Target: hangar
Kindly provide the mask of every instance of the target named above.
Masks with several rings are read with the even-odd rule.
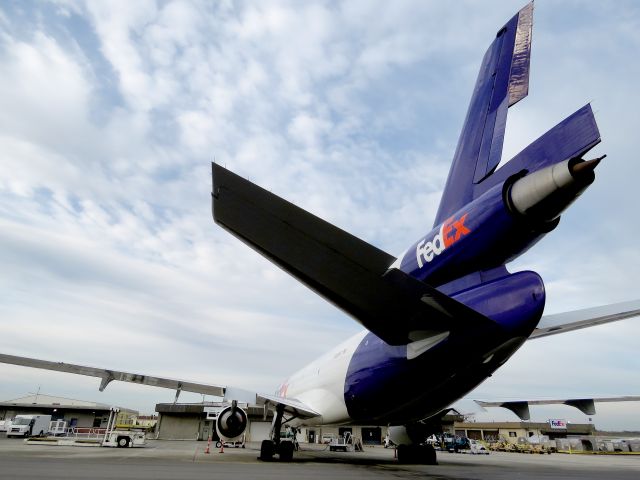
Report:
[[[110,411],[112,406],[95,402],[71,399],[42,394],[34,394],[0,403],[0,420],[12,420],[16,415],[29,414],[40,414],[51,415],[52,420],[63,420],[67,422],[68,427],[106,427]],[[134,424],[139,412],[121,407],[117,422],[121,424]]]
[[[215,419],[224,406],[221,402],[190,403],[162,403],[156,405],[156,411],[159,416],[156,428],[156,438],[166,440],[206,440],[210,434],[214,440],[218,440],[215,430]],[[386,429],[379,426],[362,427],[358,426],[328,427],[303,427],[298,434],[298,441],[304,443],[326,443],[330,440],[349,432],[355,437],[361,438],[364,444],[381,444],[383,438],[386,433]],[[239,404],[247,411],[249,423],[246,433],[246,441],[259,442],[269,438],[273,416],[271,410],[265,414],[264,406],[256,405]]]
[[[211,435],[214,440],[219,440],[215,431],[215,421],[218,413],[226,406],[219,402],[204,402],[200,403],[161,403],[156,405],[155,409],[158,414],[158,420],[156,426],[156,439],[169,440],[205,440]],[[246,441],[260,441],[268,436],[271,426],[272,412],[267,412],[266,420],[263,406],[239,404],[247,413],[249,421]]]
[[[205,402],[203,403],[161,403],[156,405],[155,409],[159,416],[156,426],[156,439],[171,440],[206,440],[210,434],[214,440],[219,440],[215,431],[215,420],[218,413],[226,406],[219,402]],[[328,443],[332,440],[349,433],[355,438],[359,438],[364,445],[381,445],[386,433],[386,426],[360,426],[347,425],[343,426],[329,426],[301,428],[297,440],[302,443]],[[266,417],[263,405],[255,405],[239,404],[247,411],[249,423],[246,433],[246,441],[259,442],[269,438],[273,416],[272,411],[267,411]],[[442,418],[443,430],[453,433],[455,422],[464,418],[452,408],[449,413]]]

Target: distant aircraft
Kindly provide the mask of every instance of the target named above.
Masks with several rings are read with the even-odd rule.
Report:
[[[102,377],[101,390],[113,379],[220,396],[231,402],[217,418],[216,427],[221,438],[235,439],[247,428],[247,416],[237,401],[263,404],[275,411],[271,439],[262,442],[261,459],[291,460],[294,444],[280,439],[282,425],[362,424],[390,426],[390,438],[398,447],[398,461],[436,463],[435,450],[421,442],[440,427],[440,418],[450,405],[488,378],[527,340],[640,315],[639,301],[544,317],[545,289],[541,276],[529,270],[510,274],[505,266],[557,227],[562,212],[595,180],[594,170],[603,157],[584,161],[583,156],[601,141],[590,105],[579,109],[499,168],[508,108],[528,95],[533,3],[528,4],[501,28],[484,56],[433,228],[396,258],[213,163],[213,218],[224,228],[362,324],[366,329],[288,378],[273,396],[217,386],[0,354],[1,362]],[[565,399],[545,403],[565,403],[591,413],[594,399]],[[499,403],[525,418],[528,414],[528,401]]]

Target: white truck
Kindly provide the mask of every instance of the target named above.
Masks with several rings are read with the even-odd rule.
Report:
[[[13,420],[11,427],[7,431],[7,437],[21,437],[44,436],[48,434],[51,419],[51,415],[17,415]]]

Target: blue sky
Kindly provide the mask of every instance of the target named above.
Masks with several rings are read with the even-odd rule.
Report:
[[[358,330],[358,325],[212,223],[210,208],[210,162],[214,160],[390,253],[397,254],[430,229],[480,62],[496,31],[523,6],[523,2],[196,2],[3,2],[0,11],[0,352],[236,386],[270,392],[293,371]],[[535,4],[530,96],[509,110],[504,156],[510,157],[585,103],[592,102],[604,142],[593,153],[609,155],[598,169],[596,182],[564,216],[558,229],[509,268],[538,270],[547,285],[547,313],[551,313],[639,298],[640,262],[635,196],[640,169],[637,162],[640,6],[635,2],[539,1]],[[640,394],[640,321],[636,319],[528,343],[470,399]],[[0,399],[10,399],[35,391],[129,406],[148,413],[156,402],[173,400],[172,391],[112,383],[104,393],[97,392],[98,380],[0,365]],[[640,404],[601,406],[593,421],[605,428],[640,428]],[[585,416],[563,407],[532,409],[533,419],[562,418],[583,422]],[[477,418],[516,418],[497,411]]]

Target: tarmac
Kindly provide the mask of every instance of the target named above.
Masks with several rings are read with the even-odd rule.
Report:
[[[438,466],[397,465],[393,450],[380,447],[365,447],[363,452],[331,452],[323,445],[302,445],[291,463],[258,461],[259,444],[248,443],[246,448],[225,448],[223,453],[212,446],[209,454],[205,454],[206,442],[188,441],[148,441],[147,446],[132,448],[97,448],[26,444],[22,439],[9,439],[0,433],[0,479],[74,480],[79,479],[186,479],[270,479],[295,478],[305,480],[323,479],[388,478],[485,479],[635,479],[640,478],[640,457],[554,454],[540,455],[494,452],[489,455],[475,455],[438,452]]]

